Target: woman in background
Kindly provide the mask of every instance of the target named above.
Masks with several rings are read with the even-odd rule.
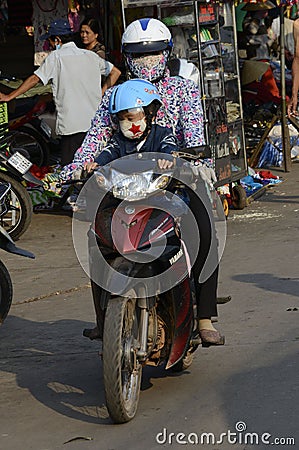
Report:
[[[105,59],[106,55],[105,54],[105,48],[103,44],[99,42],[99,39],[102,40],[101,31],[99,23],[96,19],[92,18],[86,18],[81,22],[80,29],[80,35],[84,48],[92,51],[98,54],[101,58]]]

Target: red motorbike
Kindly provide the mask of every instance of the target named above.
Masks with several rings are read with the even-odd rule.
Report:
[[[189,367],[193,359],[193,353],[200,342],[197,327],[193,277],[188,254],[181,238],[180,217],[187,212],[184,197],[183,169],[185,178],[190,183],[194,176],[193,171],[183,167],[160,172],[157,168],[157,154],[143,153],[116,160],[98,170],[83,188],[78,200],[82,206],[82,198],[86,199],[88,215],[92,223],[89,233],[89,274],[92,280],[93,294],[99,296],[99,303],[105,315],[103,333],[103,371],[106,400],[109,413],[115,423],[125,423],[135,416],[138,404],[142,371],[143,366],[165,364],[166,370],[181,371]],[[82,212],[82,207],[74,215],[74,221],[80,224]],[[83,243],[79,235],[78,246]]]

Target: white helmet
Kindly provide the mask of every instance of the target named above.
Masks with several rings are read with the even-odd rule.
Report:
[[[122,38],[122,51],[125,53],[149,53],[168,49],[171,50],[173,46],[172,36],[169,30],[164,23],[159,20],[152,18],[143,18],[130,23],[124,32]]]

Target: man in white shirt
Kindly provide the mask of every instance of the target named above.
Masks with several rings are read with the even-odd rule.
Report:
[[[88,50],[78,48],[72,40],[72,32],[68,21],[64,19],[56,19],[49,27],[48,32],[40,38],[47,39],[54,50],[48,56],[37,70],[23,82],[21,86],[7,95],[0,93],[0,101],[9,101],[24,93],[41,81],[45,86],[51,79],[53,95],[57,111],[56,134],[61,136],[62,166],[70,163],[76,150],[81,144],[88,129],[101,100],[103,94],[107,88],[115,84],[120,75],[120,71],[109,62],[101,58],[96,54]],[[101,87],[101,75],[107,77],[103,86]]]

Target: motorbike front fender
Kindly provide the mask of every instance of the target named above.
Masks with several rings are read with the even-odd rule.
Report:
[[[142,268],[140,264],[137,264],[133,261],[129,261],[122,256],[116,258],[111,262],[111,266],[115,271],[110,271],[107,280],[107,286],[110,286],[109,291],[113,292],[114,289],[119,295],[124,296],[131,290],[134,289],[135,293],[138,295],[136,291],[136,277],[140,276]],[[150,300],[151,299],[146,296],[148,304],[147,307],[152,307]],[[123,275],[125,277],[120,277],[119,274]],[[145,287],[145,293],[146,291],[146,285]]]

